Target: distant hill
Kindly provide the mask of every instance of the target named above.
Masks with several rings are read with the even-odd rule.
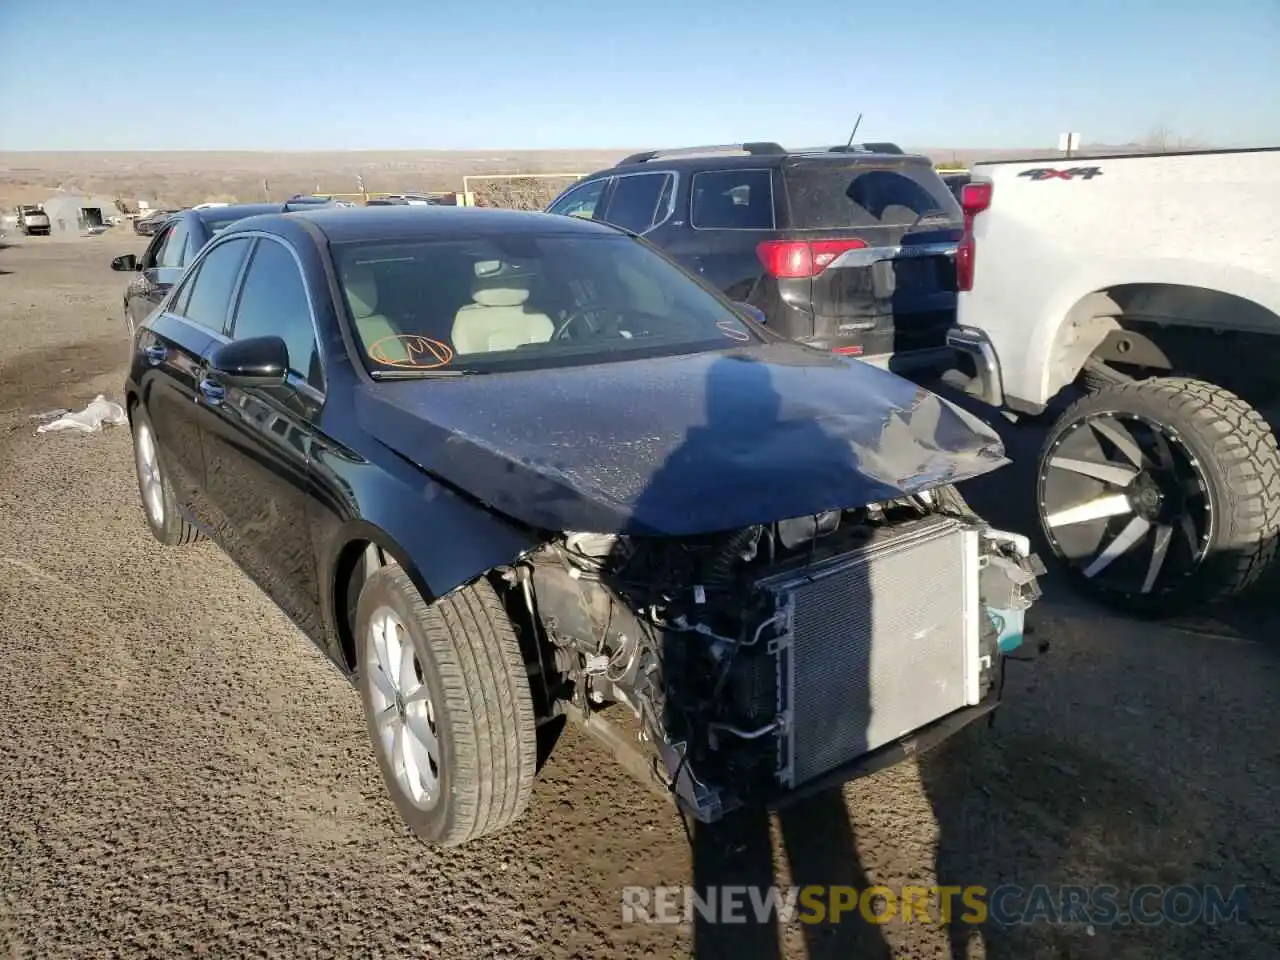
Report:
[[[41,202],[56,191],[100,194],[169,205],[186,205],[212,199],[262,200],[265,194],[277,200],[298,193],[356,193],[360,177],[368,191],[445,191],[462,189],[462,176],[509,173],[587,173],[615,163],[632,150],[519,151],[515,150],[438,151],[264,152],[0,152],[0,207],[9,210],[17,203]],[[1046,147],[1007,149],[931,147],[903,148],[927,155],[937,163],[968,165],[984,159],[1007,159],[1053,155],[1057,151]],[[1141,144],[1087,145],[1080,155],[1102,155],[1151,149]]]

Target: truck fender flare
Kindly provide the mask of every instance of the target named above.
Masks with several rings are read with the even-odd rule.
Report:
[[[1280,282],[1252,270],[1179,259],[1144,260],[1134,259],[1116,261],[1078,272],[1059,289],[1063,292],[1046,300],[1045,310],[1035,317],[1027,333],[1030,343],[1021,363],[1006,373],[1006,391],[1036,405],[1049,402],[1062,388],[1073,381],[1094,349],[1117,327],[1122,311],[1106,292],[1117,288],[1144,285],[1197,288],[1241,299],[1280,320]],[[1037,395],[1024,397],[1023,390]]]
[[[1068,312],[1056,331],[1043,370],[1043,396],[1051,398],[1064,388],[1075,381],[1084,365],[1102,343],[1114,332],[1120,329],[1118,305],[1104,292],[1097,291],[1081,298]]]

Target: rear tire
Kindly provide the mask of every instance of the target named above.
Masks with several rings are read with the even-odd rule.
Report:
[[[146,522],[155,539],[167,546],[179,546],[191,544],[202,539],[199,531],[179,514],[175,497],[163,463],[164,457],[152,424],[142,404],[138,403],[132,411],[131,428],[134,449],[135,469]]]
[[[433,845],[454,846],[503,830],[523,814],[530,799],[538,757],[534,711],[525,664],[514,627],[493,587],[482,579],[428,605],[402,567],[394,563],[376,570],[362,586],[356,614],[358,684],[382,778],[400,815],[415,835]]]
[[[1236,395],[1214,384],[1185,378],[1157,378],[1101,387],[1070,406],[1052,427],[1040,457],[1037,502],[1040,526],[1053,553],[1092,595],[1129,612],[1162,617],[1238,595],[1256,583],[1275,558],[1280,521],[1280,452],[1273,432],[1261,415]]]

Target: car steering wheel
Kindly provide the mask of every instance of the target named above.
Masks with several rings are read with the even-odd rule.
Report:
[[[565,339],[568,331],[575,323],[580,322],[586,326],[589,333],[593,335],[601,331],[591,319],[590,315],[602,309],[591,305],[575,309],[564,319],[556,329],[552,337],[553,341]]]

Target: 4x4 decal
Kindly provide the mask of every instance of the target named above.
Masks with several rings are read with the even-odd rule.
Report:
[[[1053,179],[1071,180],[1077,177],[1087,180],[1102,174],[1101,167],[1093,166],[1091,167],[1075,167],[1066,169],[1044,168],[1039,168],[1022,171],[1017,176],[1026,177],[1037,181]]]

